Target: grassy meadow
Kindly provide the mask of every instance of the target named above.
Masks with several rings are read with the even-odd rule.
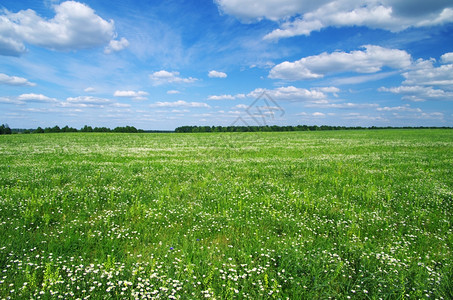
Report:
[[[199,299],[203,298],[222,299],[453,299],[453,130],[434,130],[383,130],[257,133],[159,134],[77,133],[0,136],[0,299]]]

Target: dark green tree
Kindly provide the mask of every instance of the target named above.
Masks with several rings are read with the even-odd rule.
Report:
[[[39,127],[32,132],[34,133],[44,133],[44,130],[40,127]]]
[[[79,130],[82,132],[93,132],[93,128],[90,126],[85,125],[84,127]]]

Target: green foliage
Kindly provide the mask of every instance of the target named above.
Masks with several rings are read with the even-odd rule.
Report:
[[[91,126],[85,125],[84,127],[80,129],[80,132],[93,132],[93,128]]]
[[[453,130],[352,130],[348,131],[271,132],[184,134],[159,134],[73,133],[40,135],[24,134],[1,136],[0,148],[0,298],[23,299],[140,299],[144,298],[221,299],[348,299],[452,298],[452,270],[453,158]]]
[[[4,124],[0,125],[0,135],[7,134],[12,134],[12,131],[8,125],[9,124]]]
[[[40,127],[37,128],[37,129],[32,132],[35,133],[44,133],[44,129],[43,129]]]
[[[315,131],[338,130],[361,130],[370,129],[374,130],[379,129],[435,129],[438,127],[378,127],[374,126],[368,127],[362,127],[358,126],[354,127],[338,126],[332,126],[324,125],[320,126],[314,125],[310,126],[306,125],[288,126],[280,126],[274,125],[270,126],[266,125],[264,126],[229,126],[225,127],[221,126],[183,126],[175,128],[175,132],[180,133],[195,133],[218,132],[274,132],[297,131]],[[448,127],[442,127],[442,129],[451,129]]]
[[[127,126],[125,127],[117,127],[112,131],[114,132],[131,133],[137,133],[138,131],[135,127],[131,126]]]
[[[118,127],[114,128],[113,130],[109,128],[105,127],[95,127],[94,129],[90,126],[86,125],[79,130],[75,129],[77,128],[70,127],[66,125],[62,129],[58,126],[51,127],[47,127],[43,129],[40,127],[34,130],[16,129],[16,133],[44,133],[77,132],[105,132],[128,133],[142,133],[146,131],[139,129],[132,126]],[[11,134],[11,129],[6,125],[0,125],[0,134]]]

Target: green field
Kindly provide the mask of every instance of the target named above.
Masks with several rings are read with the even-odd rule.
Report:
[[[453,298],[453,130],[364,130],[352,131],[254,133],[158,134],[74,133],[0,136],[0,298],[83,299],[202,298],[237,299],[310,299],[358,299]]]

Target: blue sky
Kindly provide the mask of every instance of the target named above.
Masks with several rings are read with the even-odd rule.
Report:
[[[184,125],[274,125],[411,126],[453,126],[453,2],[449,0],[363,0],[289,0],[123,1],[115,0],[105,1],[3,0],[0,4],[0,123],[7,123],[11,128],[61,127],[67,125],[78,128],[84,125],[112,127],[130,125],[145,129],[171,129]]]

